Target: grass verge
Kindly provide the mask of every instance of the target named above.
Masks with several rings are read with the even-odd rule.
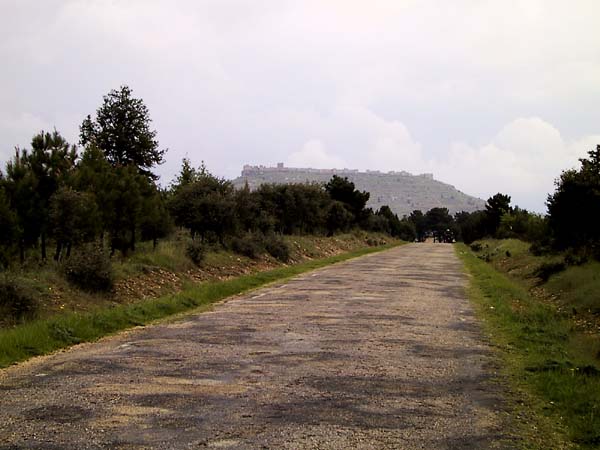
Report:
[[[177,293],[138,303],[121,305],[110,308],[103,308],[82,314],[74,313],[35,321],[7,330],[0,331],[0,368],[25,360],[33,356],[42,355],[83,342],[89,342],[110,334],[136,326],[144,325],[162,318],[212,304],[227,297],[305,272],[356,257],[388,249],[398,244],[391,244],[383,246],[363,248],[335,256],[311,261],[223,281],[195,284]]]
[[[476,256],[464,244],[456,244],[456,250],[472,277],[468,294],[477,306],[491,340],[500,350],[504,363],[504,372],[516,395],[515,410],[515,426],[525,441],[525,448],[579,448],[588,449],[600,447],[600,372],[597,362],[577,349],[587,345],[580,334],[573,334],[573,324],[568,315],[549,303],[533,298],[526,287],[510,279]]]

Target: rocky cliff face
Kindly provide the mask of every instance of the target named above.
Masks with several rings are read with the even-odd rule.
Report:
[[[385,173],[377,171],[360,172],[356,170],[352,170],[296,168],[288,168],[279,163],[276,167],[252,166],[245,165],[241,176],[233,180],[234,185],[239,188],[247,182],[250,188],[254,189],[265,183],[296,183],[313,182],[326,183],[335,174],[339,176],[346,177],[355,184],[358,189],[368,191],[371,195],[368,205],[375,210],[384,205],[388,205],[399,217],[410,214],[413,210],[418,209],[424,212],[434,207],[443,207],[448,208],[451,214],[461,211],[472,211],[484,209],[485,201],[468,195],[458,190],[454,186],[435,180],[432,174],[411,175],[407,172],[391,172]]]

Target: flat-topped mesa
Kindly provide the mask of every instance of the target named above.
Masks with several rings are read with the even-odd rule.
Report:
[[[394,171],[382,172],[378,170],[367,170],[362,172],[357,169],[350,169],[346,168],[340,169],[335,168],[331,169],[299,168],[285,167],[283,163],[277,163],[276,167],[272,167],[261,165],[244,165],[241,174],[242,177],[247,176],[251,176],[263,173],[271,173],[275,172],[290,173],[310,173],[336,175],[343,176],[347,174],[360,174],[383,175],[419,176],[431,179],[434,179],[432,173],[425,173],[418,175],[412,175],[411,173],[404,171]]]
[[[261,184],[274,183],[304,183],[309,182],[326,183],[335,175],[346,177],[360,190],[368,191],[371,195],[367,206],[377,209],[383,205],[387,205],[399,216],[407,215],[414,210],[418,209],[424,212],[434,207],[447,207],[452,214],[461,211],[473,211],[483,209],[485,205],[484,201],[478,198],[467,195],[448,184],[435,180],[432,173],[425,173],[418,175],[413,175],[405,171],[395,171],[383,172],[376,170],[360,171],[356,169],[322,169],[285,167],[283,163],[279,163],[274,167],[259,165],[244,165],[241,176],[232,181],[236,187],[242,187],[247,183],[250,189],[257,189]]]

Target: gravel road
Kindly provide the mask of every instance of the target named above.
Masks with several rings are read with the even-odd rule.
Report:
[[[467,280],[450,244],[411,244],[325,268],[227,300],[208,312],[188,316],[175,322],[140,328],[0,371],[0,449],[199,448],[282,449],[452,449],[507,448],[501,388],[491,381],[495,363],[463,291]]]

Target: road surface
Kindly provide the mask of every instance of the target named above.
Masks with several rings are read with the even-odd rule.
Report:
[[[68,449],[133,448],[347,449],[459,449],[511,447],[506,443],[501,389],[491,381],[495,362],[463,291],[468,280],[450,244],[412,244],[334,265],[229,300],[208,312],[188,316],[175,322],[140,328],[47,357],[39,358],[0,372],[0,448]]]

